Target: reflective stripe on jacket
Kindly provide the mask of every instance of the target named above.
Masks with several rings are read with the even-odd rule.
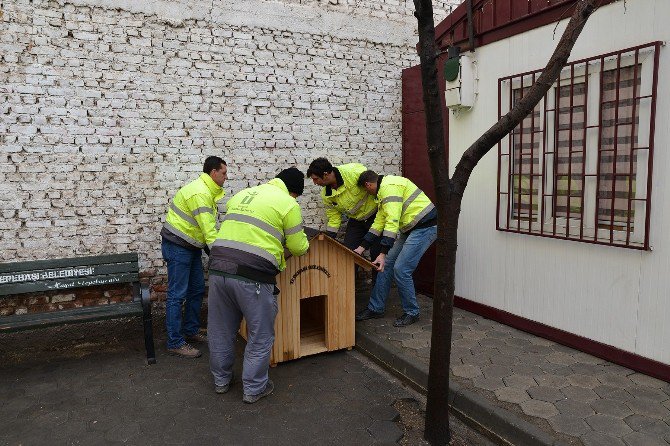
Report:
[[[374,236],[382,236],[382,245],[387,244],[384,239],[391,239],[391,246],[400,231],[404,233],[409,231],[435,207],[427,196],[409,179],[399,176],[383,176],[380,183],[378,183],[377,200],[379,207],[376,218],[369,231]]]
[[[339,188],[335,189],[323,187],[321,193],[321,197],[326,209],[326,213],[328,221],[326,230],[330,232],[337,232],[341,224],[342,215],[346,215],[351,218],[361,221],[368,220],[378,209],[373,197],[366,193],[365,189],[357,186],[357,181],[361,173],[368,169],[363,165],[358,163],[351,163],[335,167],[341,176],[343,183]],[[327,189],[331,191],[331,195],[327,195]]]
[[[196,248],[203,248],[206,244],[210,246],[216,237],[216,217],[218,210],[216,203],[224,197],[225,191],[213,181],[209,174],[203,173],[196,179],[184,186],[177,192],[170,205],[163,228]]]
[[[284,245],[295,257],[304,254],[310,246],[303,230],[301,211],[297,201],[291,196],[282,180],[276,178],[267,183],[243,190],[233,196],[227,204],[227,211],[212,247],[212,263],[219,261],[219,256],[224,257],[226,250],[221,248],[230,248],[252,254],[269,262],[279,271],[285,269]]]

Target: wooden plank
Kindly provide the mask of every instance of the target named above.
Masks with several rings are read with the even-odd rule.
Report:
[[[329,276],[325,274],[320,274],[319,282],[319,286],[318,293],[328,296],[328,290],[329,284],[331,280],[337,280],[333,270],[328,263],[328,245],[326,241],[321,241],[320,244],[319,259],[319,263],[329,272]]]
[[[311,296],[310,283],[310,270],[308,269],[299,275],[295,281],[299,283],[300,291],[299,296],[297,296],[298,300],[297,304],[299,305],[299,300],[301,296]],[[310,263],[310,258],[312,251],[310,250],[308,254],[300,257],[300,269],[302,270],[308,267]]]
[[[340,332],[337,321],[340,316],[339,307],[340,309],[340,282],[339,284],[340,276],[339,272],[337,274],[337,279],[334,284],[332,292],[333,296],[333,302],[330,308],[332,311],[331,318],[332,336],[331,334],[332,343],[331,350],[337,350],[340,340]],[[330,261],[335,271],[339,271],[340,251],[336,247],[332,247],[330,257]]]
[[[330,330],[328,324],[329,316],[330,312],[328,307],[330,301],[330,297],[328,293],[328,284],[330,280],[336,280],[331,276],[330,278],[324,274],[319,274],[319,293],[325,296],[324,309],[324,340],[326,348],[330,348],[329,336]],[[319,264],[330,270],[328,267],[328,246],[321,237],[319,243],[318,260]]]
[[[341,299],[339,307],[339,312],[337,322],[339,335],[337,348],[339,349],[344,347],[347,341],[346,322],[347,306],[348,296],[346,271],[350,263],[349,259],[341,255],[339,259],[338,268],[339,274],[340,276],[338,282],[342,290],[340,297]]]
[[[0,263],[0,273],[6,273],[50,269],[75,267],[80,266],[90,266],[113,263],[138,262],[138,254],[134,251],[133,253],[113,254],[94,256],[45,260],[28,261],[24,262]]]
[[[332,260],[333,261],[335,270],[338,271],[338,275],[337,280],[334,281],[334,294],[335,298],[334,305],[331,307],[333,311],[332,319],[333,327],[333,350],[339,349],[340,343],[340,335],[339,319],[341,315],[341,304],[342,306],[341,289],[342,285],[339,270],[340,272],[340,265],[342,256],[342,252],[337,249],[333,249]]]
[[[78,308],[67,310],[49,312],[33,313],[0,317],[0,332],[10,332],[42,327],[60,325],[68,323],[79,323],[114,318],[127,315],[141,314],[143,311],[141,304],[137,302],[131,303],[121,303]]]
[[[19,294],[34,292],[60,290],[65,291],[72,289],[93,286],[135,282],[139,280],[138,272],[122,274],[95,276],[89,276],[82,278],[63,279],[34,282],[29,282],[0,285],[0,296]]]
[[[333,292],[334,286],[337,280],[337,274],[333,274],[327,283],[326,296],[327,294],[326,309],[326,319],[325,324],[326,344],[329,351],[333,350],[335,348],[335,344],[333,338],[335,332],[334,330],[333,323],[335,315],[333,309],[336,304],[336,296]],[[333,256],[333,247],[328,243],[322,243],[323,263],[328,269],[333,269],[335,265],[332,260]]]
[[[295,359],[300,357],[300,296],[302,295],[303,291],[302,287],[304,282],[300,276],[296,279],[295,286],[291,289],[293,290],[291,302],[291,325],[292,329],[290,338],[294,347],[294,355],[291,359]],[[298,268],[301,268],[305,266],[305,256],[298,257]]]
[[[349,249],[342,244],[331,238],[332,237],[325,236],[324,238],[326,242],[335,247],[338,251],[342,251],[346,253],[353,259],[356,264],[367,270],[371,269],[375,267],[372,262],[361,256],[357,254],[352,250]]]
[[[338,335],[337,349],[344,347],[346,334],[343,326],[344,316],[345,318],[346,293],[346,278],[345,271],[348,264],[349,256],[341,251],[338,256],[338,269],[339,277],[337,282],[338,284],[338,295],[337,318],[336,320]]]
[[[292,306],[295,284],[290,284],[289,275],[286,275],[285,280],[286,286],[286,293],[284,297],[285,301],[284,302],[283,309],[285,313],[283,317],[285,326],[284,335],[284,349],[283,360],[288,360],[294,356],[294,347],[292,337]],[[291,271],[293,271],[297,268],[298,262],[297,258],[293,258]]]
[[[281,317],[281,321],[277,325],[279,337],[279,342],[275,341],[277,343],[275,350],[276,354],[274,358],[276,362],[280,362],[284,360],[285,354],[288,346],[286,337],[287,335],[287,320],[286,322],[287,310],[286,304],[290,292],[287,278],[288,274],[281,273],[278,277],[278,285],[280,289],[280,292],[278,304],[279,311],[278,318]],[[291,271],[293,260],[289,259],[287,263],[287,271]]]
[[[282,343],[282,350],[281,361],[287,361],[293,354],[293,350],[290,337],[291,335],[291,311],[292,289],[292,284],[290,284],[290,277],[295,269],[297,258],[290,258],[290,262],[283,274],[282,281],[284,288],[284,294],[282,298],[282,318],[283,328],[282,332],[283,336]]]
[[[320,333],[316,333],[309,336],[306,336],[301,339],[301,357],[329,351],[323,341],[323,334],[321,331]]]
[[[334,279],[336,280],[331,280],[330,285],[329,295],[332,299],[329,299],[329,318],[328,322],[329,340],[328,345],[330,351],[337,349],[338,341],[338,333],[337,324],[339,300],[338,291],[338,283],[339,275],[335,274]],[[339,252],[332,244],[329,248],[328,262],[335,271],[337,271],[338,264]]]
[[[345,344],[341,347],[350,347],[355,345],[355,268],[356,268],[353,262],[347,262],[347,266],[345,267],[346,273],[346,294],[345,299],[346,303],[345,307],[345,311],[342,318],[344,333],[345,331]]]

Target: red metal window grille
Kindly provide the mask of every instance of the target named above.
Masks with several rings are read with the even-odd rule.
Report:
[[[554,176],[556,196],[553,209],[553,218],[578,218],[582,215],[584,176],[584,144],[583,131],[585,127],[586,87],[586,82],[577,82],[556,88],[557,101],[556,158]]]
[[[539,139],[536,135],[540,132],[540,110],[536,107],[531,114],[524,119],[512,132],[512,147],[514,155],[512,166],[511,184],[513,192],[511,198],[512,202],[511,209],[513,216],[517,221],[526,220],[536,220],[539,200],[533,198],[537,196],[539,182],[536,178],[539,171]],[[524,94],[530,87],[513,89],[513,104],[522,99],[522,90]]]
[[[498,177],[497,230],[639,249],[649,249],[649,220],[650,216],[656,95],[660,41],[573,62],[566,66],[558,80],[536,107],[498,146]],[[499,79],[499,117],[507,112],[529,89],[541,72],[537,70]]]
[[[601,103],[602,114],[601,127],[601,144],[599,154],[600,173],[598,191],[598,226],[608,228],[612,226],[622,231],[627,224],[634,228],[634,207],[629,205],[635,194],[637,154],[634,148],[637,142],[637,130],[639,126],[639,106],[637,98],[639,94],[641,66],[637,65],[624,67],[619,70],[608,70],[603,73],[603,99]]]

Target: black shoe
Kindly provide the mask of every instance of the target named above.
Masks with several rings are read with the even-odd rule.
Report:
[[[407,326],[413,324],[419,320],[419,315],[410,315],[406,313],[405,313],[395,321],[394,320],[393,326],[396,327],[402,327]]]
[[[357,321],[361,321],[376,318],[382,318],[384,314],[384,313],[373,312],[367,308],[356,314],[355,319]]]

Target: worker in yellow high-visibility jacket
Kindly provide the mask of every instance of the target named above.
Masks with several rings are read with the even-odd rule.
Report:
[[[179,189],[171,202],[161,233],[163,257],[167,264],[168,281],[166,309],[167,347],[170,354],[188,358],[195,358],[201,355],[200,350],[192,346],[191,343],[206,342],[206,337],[199,333],[201,305],[204,294],[205,284],[202,260],[202,249],[208,252],[208,245],[212,244],[216,236],[216,218],[218,211],[217,202],[223,198],[225,193],[222,187],[227,177],[227,166],[224,160],[216,156],[206,157],[203,167],[203,172],[198,178]]]
[[[360,174],[368,169],[363,165],[358,163],[343,164],[335,167],[325,158],[316,158],[310,165],[307,171],[307,177],[311,178],[315,185],[322,186],[321,197],[326,210],[327,222],[326,233],[334,238],[340,228],[343,216],[348,217],[343,243],[347,247],[352,250],[358,247],[374,221],[378,209],[373,197],[369,196],[363,188],[356,185]],[[373,243],[370,248],[371,255],[375,258],[379,251],[379,243]]]
[[[395,279],[404,313],[394,322],[394,326],[401,327],[415,323],[419,318],[419,310],[412,275],[422,256],[437,237],[437,212],[432,202],[413,182],[404,177],[379,175],[373,171],[366,171],[360,175],[358,182],[370,195],[375,197],[379,207],[376,218],[361,245],[354,251],[360,254],[376,239],[381,238],[381,253],[373,260],[379,270],[367,308],[357,313],[356,320],[364,320],[383,316],[392,280]]]
[[[210,357],[210,369],[214,377],[215,393],[226,393],[230,388],[235,352],[235,341],[242,317],[246,321],[248,337],[244,355],[242,378],[244,403],[253,403],[273,392],[274,386],[268,375],[269,360],[274,339],[274,322],[278,309],[275,294],[276,275],[286,267],[284,246],[295,256],[304,255],[310,247],[304,231],[300,208],[295,198],[303,193],[305,177],[302,172],[293,167],[282,171],[268,183],[243,190],[233,196],[227,204],[227,212],[212,246],[209,269],[208,330]]]

